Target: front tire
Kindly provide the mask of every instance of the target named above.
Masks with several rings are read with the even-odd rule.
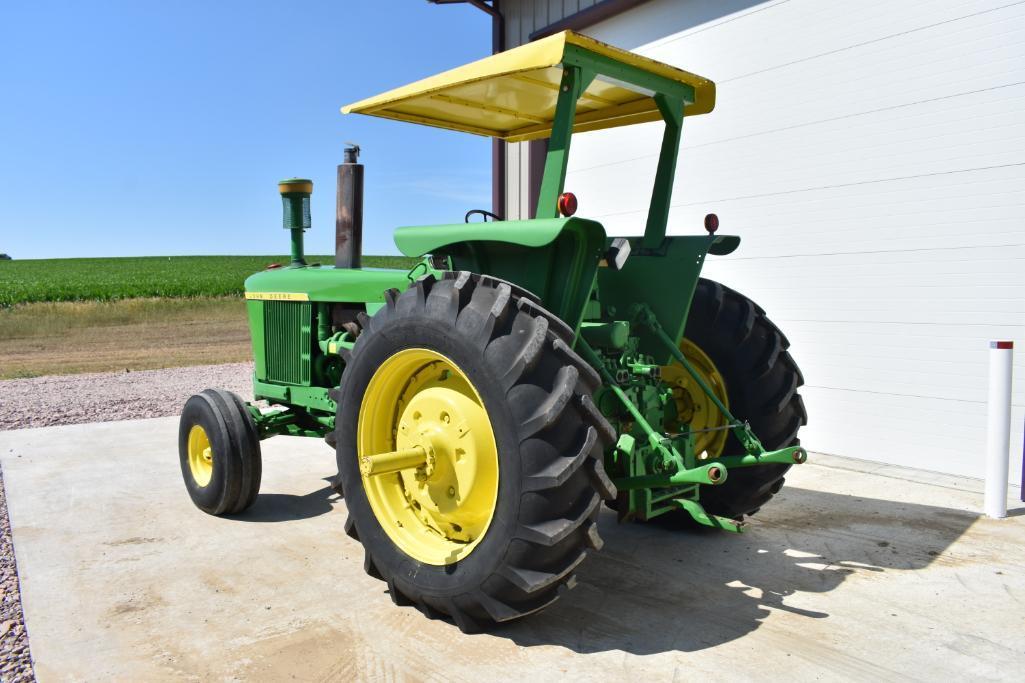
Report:
[[[253,504],[258,494],[262,476],[262,459],[259,439],[255,423],[241,398],[230,392],[217,389],[207,389],[187,399],[181,416],[179,430],[179,452],[182,475],[190,497],[197,507],[212,515],[235,514],[243,511]]]
[[[602,547],[596,524],[600,498],[614,496],[614,488],[603,469],[603,452],[615,435],[589,398],[600,382],[596,373],[571,349],[572,331],[518,288],[494,279],[463,272],[423,278],[402,293],[388,292],[386,305],[370,320],[354,346],[341,383],[336,434],[338,467],[348,512],[345,531],[364,545],[366,573],[385,581],[395,604],[416,606],[429,616],[448,616],[466,633],[521,617],[547,606],[573,584],[573,572],[589,551]],[[444,439],[431,442],[433,464],[380,475],[361,474],[359,458],[409,446],[399,434],[428,413],[420,408],[434,399],[445,405],[466,404],[451,420],[481,411],[489,425],[497,458],[489,456],[486,438],[478,443],[481,468],[497,465],[495,476],[482,476],[458,496],[490,501],[490,522],[469,527],[453,523],[458,517],[444,496],[466,482],[454,479],[452,487],[437,485],[455,465],[456,454]],[[392,503],[403,490],[411,509],[433,511],[434,517],[408,514]],[[446,398],[442,384],[455,376],[462,389]],[[422,549],[404,534],[429,539]],[[472,486],[492,487],[479,496]],[[390,393],[377,390],[381,386],[399,387]],[[437,424],[423,430],[433,435]]]

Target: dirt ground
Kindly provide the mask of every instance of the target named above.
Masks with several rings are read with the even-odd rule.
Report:
[[[96,372],[138,370],[247,361],[252,358],[244,302],[238,298],[213,298],[209,299],[136,299],[107,302],[60,302],[27,304],[0,310],[0,379]]]

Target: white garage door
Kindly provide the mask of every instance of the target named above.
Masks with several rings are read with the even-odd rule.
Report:
[[[716,112],[686,122],[670,225],[673,234],[700,232],[704,213],[719,213],[723,232],[741,235],[744,241],[736,254],[709,260],[706,274],[758,300],[788,336],[807,382],[803,392],[811,419],[803,440],[812,450],[981,477],[985,450],[987,341],[995,338],[1016,340],[1011,482],[1020,476],[1025,388],[1025,2],[922,2],[793,0],[767,3],[655,0],[585,31],[592,36],[711,77],[719,85]],[[613,234],[641,234],[661,133],[655,124],[579,136],[574,140],[567,185],[580,199],[580,214],[602,220]]]

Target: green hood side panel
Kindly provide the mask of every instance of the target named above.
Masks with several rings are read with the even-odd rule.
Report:
[[[385,291],[391,288],[406,289],[411,280],[409,271],[384,269],[342,269],[330,267],[302,267],[267,270],[254,274],[245,280],[245,289],[248,297],[252,298],[256,295],[291,294],[306,294],[311,302],[340,302],[383,303]]]
[[[530,247],[541,247],[551,244],[565,229],[580,229],[587,232],[603,229],[599,223],[581,218],[560,218],[451,224],[422,226],[407,226],[398,228],[395,233],[394,240],[401,253],[407,256],[420,256],[454,244],[468,242],[495,242]]]
[[[255,366],[254,376],[257,381],[290,384],[295,380],[284,382],[268,368],[268,352],[272,361],[285,357],[295,359],[298,348],[304,347],[313,354],[314,309],[318,304],[339,303],[365,304],[367,314],[372,315],[384,305],[384,292],[390,288],[407,289],[411,273],[419,273],[419,267],[412,271],[377,269],[338,269],[331,267],[306,266],[273,269],[252,274],[245,282],[248,314]],[[274,323],[269,316],[286,309],[293,311],[293,317],[288,324]],[[297,384],[309,386],[312,377],[308,374]],[[278,302],[291,302],[285,307],[271,304]],[[313,356],[306,356],[307,364]]]

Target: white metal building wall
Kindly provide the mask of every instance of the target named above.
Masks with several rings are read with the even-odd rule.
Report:
[[[584,31],[596,38],[702,74],[718,83],[717,109],[711,114],[686,121],[669,233],[697,233],[704,213],[717,212],[724,232],[743,236],[742,246],[733,256],[709,258],[705,274],[755,298],[787,334],[807,380],[803,393],[811,419],[802,439],[810,450],[981,477],[985,450],[987,340],[1008,338],[1016,342],[1013,389],[1012,482],[1019,480],[1025,410],[1025,2],[992,1],[654,0]],[[612,234],[641,234],[655,166],[661,127],[650,124],[575,137],[567,185],[580,198],[580,215],[600,219]],[[526,40],[531,31],[557,19],[553,3],[503,1],[509,47]],[[525,211],[526,166],[519,151],[509,151],[509,214]]]

